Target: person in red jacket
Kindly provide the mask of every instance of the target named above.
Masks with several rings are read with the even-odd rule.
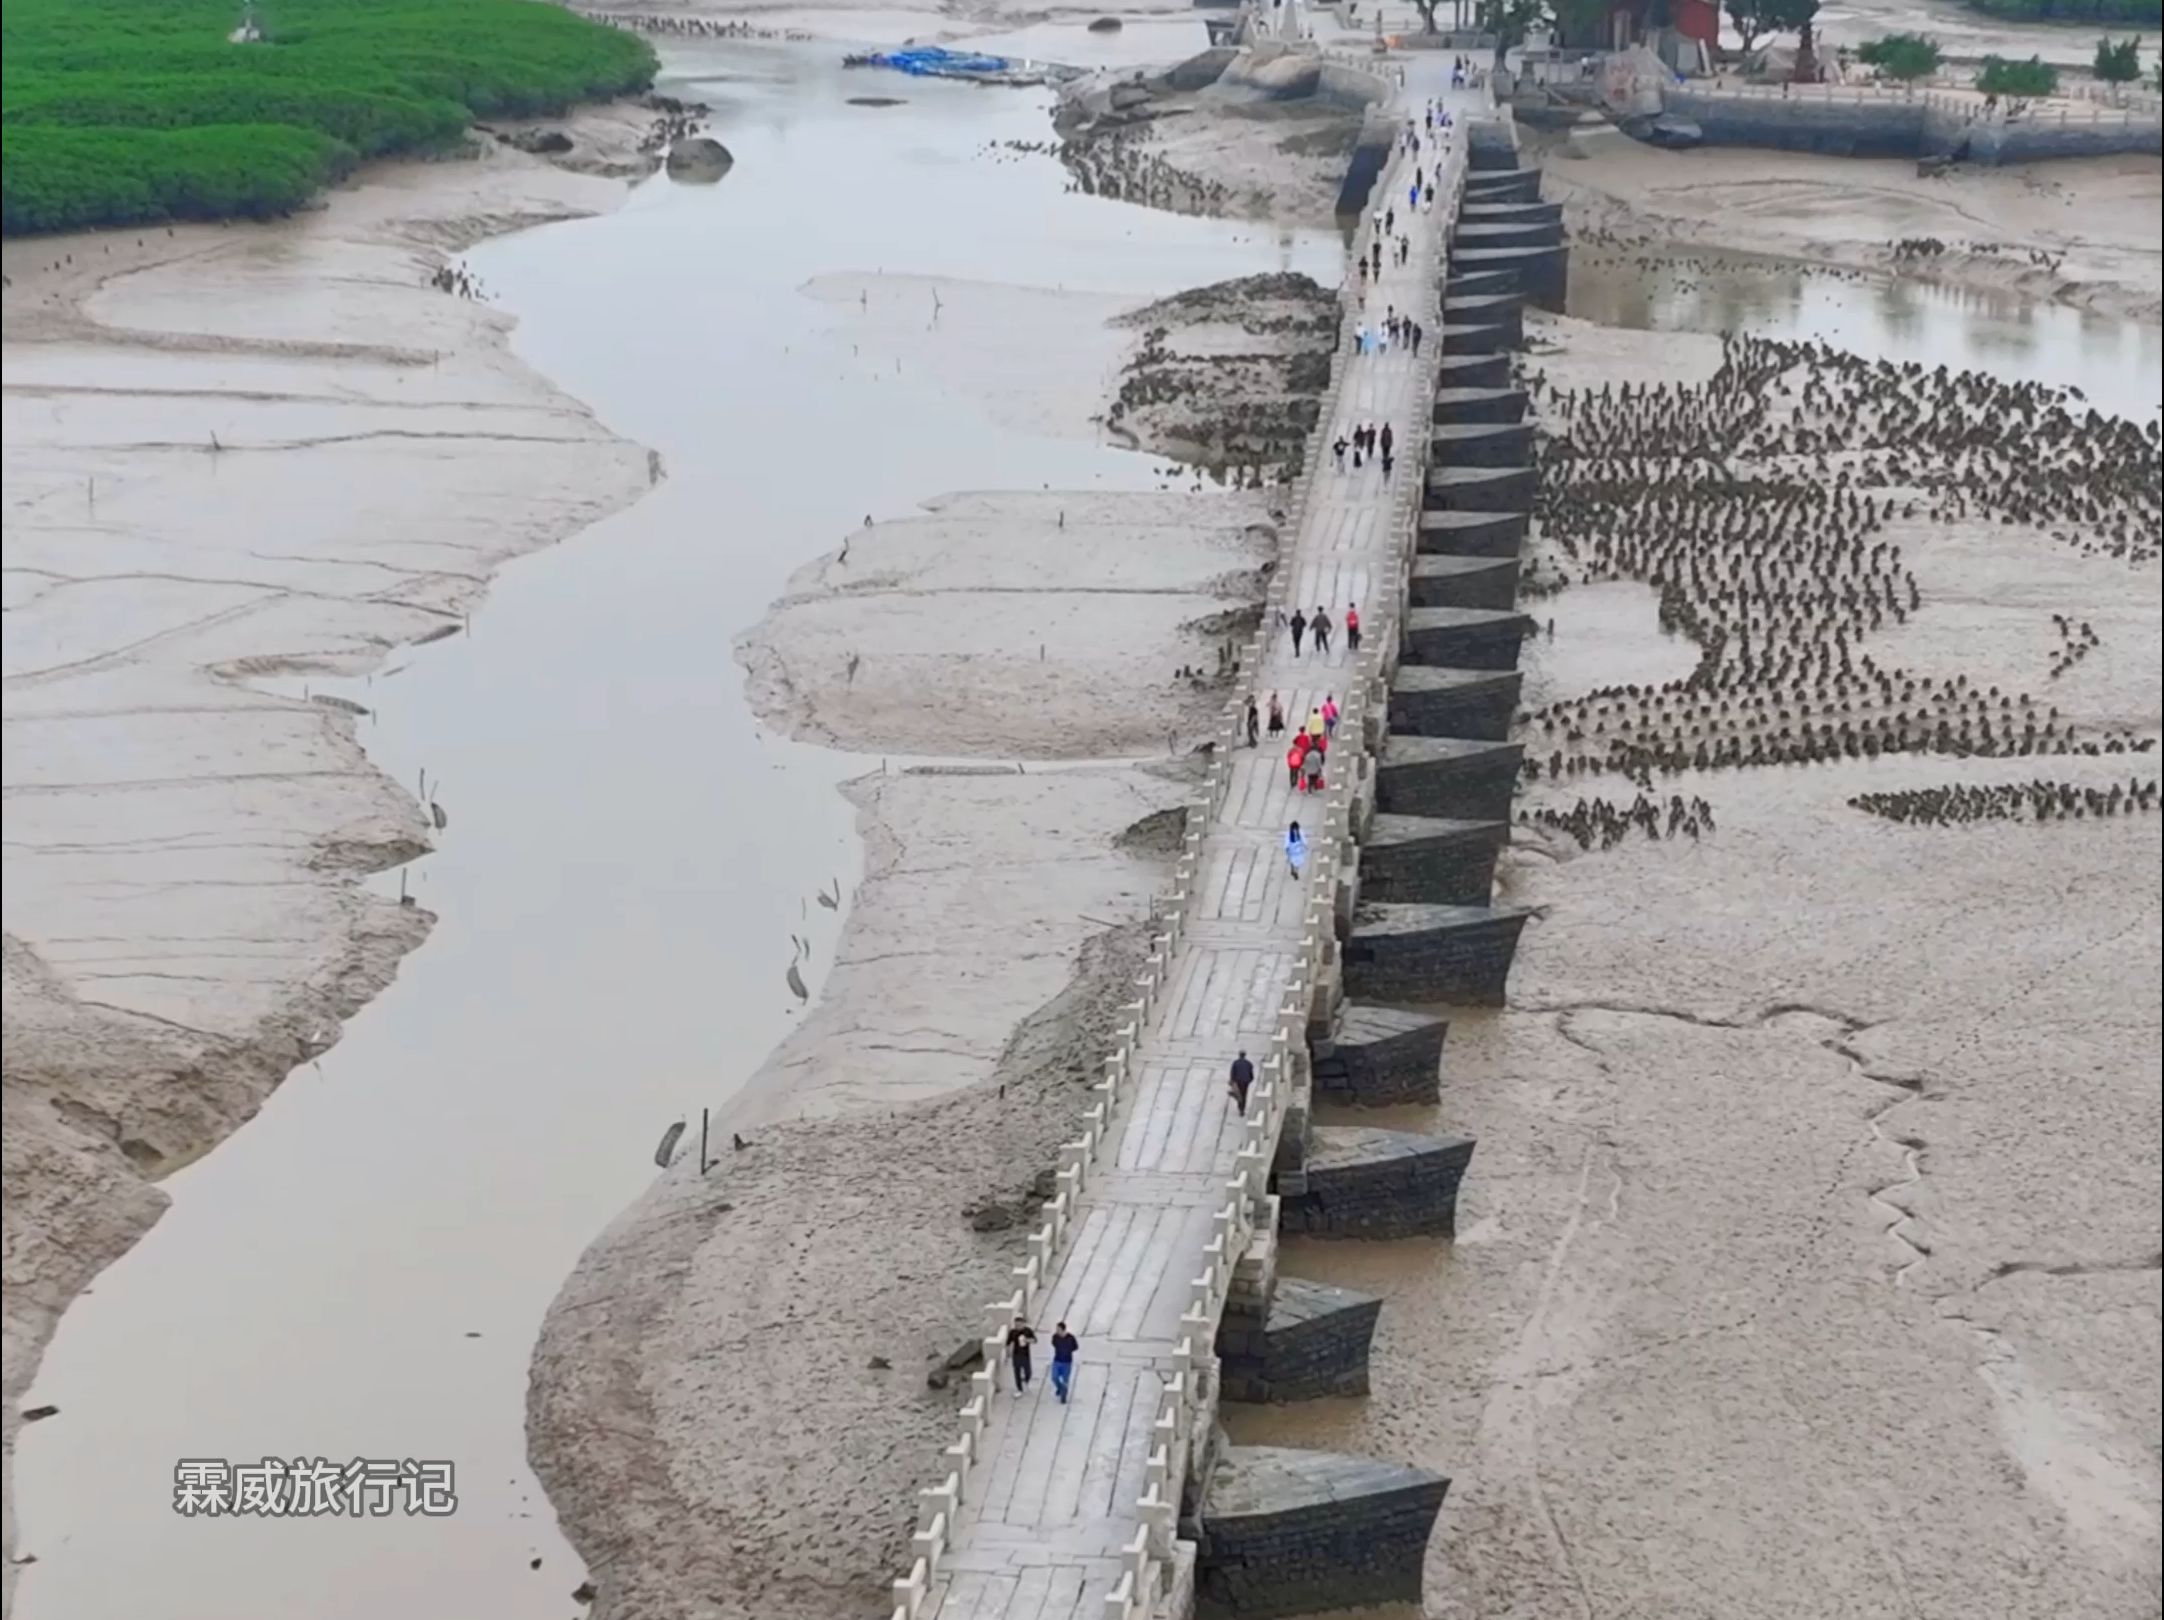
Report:
[[[1356,654],[1359,650],[1361,634],[1359,613],[1355,604],[1348,604],[1344,616],[1343,623],[1348,651]]]
[[[1302,732],[1296,735],[1294,742],[1288,750],[1286,760],[1288,771],[1288,787],[1297,789],[1308,748],[1306,733]]]

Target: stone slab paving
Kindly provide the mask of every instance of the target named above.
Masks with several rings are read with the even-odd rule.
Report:
[[[1086,1183],[1073,1232],[1034,1310],[1040,1378],[1028,1394],[995,1402],[968,1499],[958,1514],[924,1612],[943,1620],[1101,1620],[1122,1572],[1121,1554],[1142,1524],[1138,1507],[1162,1382],[1175,1371],[1182,1310],[1242,1138],[1225,1080],[1232,1057],[1244,1046],[1260,1065],[1291,979],[1303,931],[1303,896],[1283,857],[1283,835],[1306,801],[1288,785],[1283,748],[1238,749],[1231,785],[1203,840],[1194,915],[1136,1050],[1136,1087],[1103,1170]],[[1375,467],[1338,474],[1325,453],[1310,488],[1299,531],[1280,552],[1298,605],[1325,605],[1338,626],[1330,653],[1294,657],[1288,632],[1272,625],[1263,667],[1248,676],[1262,705],[1277,691],[1294,726],[1351,670],[1341,625],[1346,604],[1358,602],[1374,633],[1395,632],[1394,609],[1371,594],[1397,577],[1390,514],[1398,486],[1415,475],[1429,408],[1411,355],[1350,356],[1353,324],[1378,324],[1391,304],[1405,312],[1430,310],[1438,280],[1444,210],[1398,221],[1414,248],[1406,266],[1389,265],[1361,308],[1348,314],[1336,382],[1317,430],[1328,440],[1358,422],[1392,423],[1400,458],[1391,481]],[[1058,1404],[1044,1375],[1053,1323],[1063,1319],[1082,1340],[1071,1403]],[[1399,100],[1411,108],[1438,94],[1468,114],[1481,105],[1472,93],[1452,95],[1428,63],[1414,64]],[[1414,159],[1399,152],[1378,184],[1377,198],[1396,198],[1410,182]]]

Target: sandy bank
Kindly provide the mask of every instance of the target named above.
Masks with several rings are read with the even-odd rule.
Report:
[[[1963,168],[1926,180],[1905,161],[1831,158],[1757,150],[1659,151],[1602,127],[1527,139],[1547,178],[1546,195],[1565,204],[1575,256],[1673,243],[1861,269],[1891,270],[1895,245],[1905,239],[1937,238],[1948,250],[1923,261],[1901,261],[1900,274],[2063,301],[2109,313],[2156,321],[2164,270],[2157,229],[2164,173],[2155,158],[2101,158],[2001,170]]]
[[[315,211],[276,226],[186,227],[7,242],[4,310],[7,525],[6,787],[5,1432],[12,1457],[17,1405],[60,1310],[165,1207],[156,1178],[201,1155],[250,1117],[289,1070],[323,1051],[426,931],[428,915],[367,894],[358,879],[425,851],[436,829],[411,796],[370,767],[351,708],[308,695],[308,679],[369,673],[395,648],[457,632],[502,562],[571,534],[648,487],[649,461],[508,355],[504,316],[429,284],[445,254],[496,230],[611,207],[620,184],[558,168],[483,137],[470,160],[377,169]],[[626,107],[572,120],[574,163],[615,174],[635,171],[651,114]]]
[[[906,1549],[906,1513],[954,1418],[945,1357],[981,1332],[983,1310],[1020,1256],[1025,1211],[1079,1120],[1117,1009],[1128,999],[1149,900],[1160,885],[1193,766],[1184,737],[1225,700],[1214,648],[1257,597],[1276,542],[1267,489],[1206,494],[1184,486],[1151,493],[979,493],[938,498],[920,516],[871,525],[807,569],[739,647],[755,709],[790,730],[868,753],[1000,756],[1022,767],[879,772],[852,784],[868,862],[819,1004],[716,1123],[720,1163],[704,1175],[688,1149],[585,1255],[548,1315],[535,1358],[530,1412],[534,1462],[596,1582],[599,1617],[727,1616],[819,1620],[877,1605]],[[1290,368],[1319,341],[1312,332],[1231,335],[1278,304],[1224,291],[1164,303],[1117,327],[1073,296],[939,284],[898,294],[882,286],[824,285],[870,364],[900,345],[1000,418],[1088,437],[1110,393],[1182,352],[1202,366],[1179,420],[1238,423],[1287,408]],[[1084,332],[1018,344],[1014,316],[1029,308]],[[1150,447],[1174,416],[1138,404],[1130,435]],[[878,315],[882,297],[910,311],[901,323]]]
[[[947,496],[921,517],[876,525],[842,553],[809,565],[741,648],[756,712],[797,734],[856,751],[1049,759],[1168,753],[1220,710],[1225,694],[1214,678],[1218,646],[1235,638],[1228,626],[1257,599],[1276,533],[1261,495],[1048,494]]]

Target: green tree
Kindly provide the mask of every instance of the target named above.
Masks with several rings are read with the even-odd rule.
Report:
[[[1942,66],[1942,52],[1936,41],[1927,36],[1910,33],[1898,33],[1858,46],[1856,54],[1860,61],[1877,69],[1885,77],[1906,83],[1928,78]]]
[[[1764,0],[1768,20],[1777,31],[1794,33],[1799,41],[1792,77],[1799,82],[1817,82],[1819,71],[1815,54],[1815,20],[1820,8],[1819,0]]]
[[[2092,72],[2097,79],[2108,84],[2121,85],[2137,81],[2141,76],[2139,36],[2132,36],[2122,41],[2114,41],[2107,36],[2097,40]]]
[[[1501,70],[1508,50],[1522,43],[1531,29],[1552,23],[1552,14],[1547,0],[1479,0],[1476,16],[1478,29],[1495,37],[1495,68]]]
[[[2025,61],[2015,62],[1992,55],[1985,57],[1976,79],[1976,87],[1988,95],[2019,101],[2052,94],[2056,90],[2058,81],[2057,69],[2034,56]]]
[[[1798,35],[1799,45],[1796,78],[1816,78],[1812,35],[1820,0],[1728,0],[1728,16],[1738,35],[1743,57],[1748,60],[1754,56],[1760,43],[1773,35],[1790,31]]]
[[[1739,38],[1740,54],[1746,64],[1755,57],[1759,43],[1776,31],[1763,15],[1764,0],[1728,0],[1727,11],[1729,19]]]

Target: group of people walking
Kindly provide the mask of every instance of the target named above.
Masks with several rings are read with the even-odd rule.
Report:
[[[1011,1364],[1016,1394],[1026,1393],[1033,1379],[1033,1349],[1038,1335],[1024,1317],[1016,1316],[1006,1335],[1005,1342]],[[1064,1321],[1059,1321],[1052,1336],[1052,1386],[1057,1400],[1066,1405],[1070,1396],[1079,1341]]]
[[[1294,658],[1300,658],[1303,640],[1311,640],[1315,656],[1327,657],[1331,649],[1331,639],[1336,628],[1325,606],[1318,605],[1311,617],[1296,608],[1288,620],[1280,611],[1279,622],[1289,628]],[[1356,604],[1347,604],[1344,625],[1347,651],[1357,653],[1361,644],[1361,624]],[[1273,737],[1279,729],[1276,699],[1273,694],[1271,730]],[[1380,441],[1387,451],[1390,430],[1385,424]],[[1252,694],[1249,701],[1251,717],[1254,709]]]
[[[1336,471],[1341,474],[1346,471],[1349,451],[1352,471],[1359,472],[1371,461],[1378,462],[1385,480],[1392,475],[1394,468],[1394,433],[1387,421],[1379,429],[1372,423],[1360,424],[1349,431],[1341,429],[1332,446]]]

